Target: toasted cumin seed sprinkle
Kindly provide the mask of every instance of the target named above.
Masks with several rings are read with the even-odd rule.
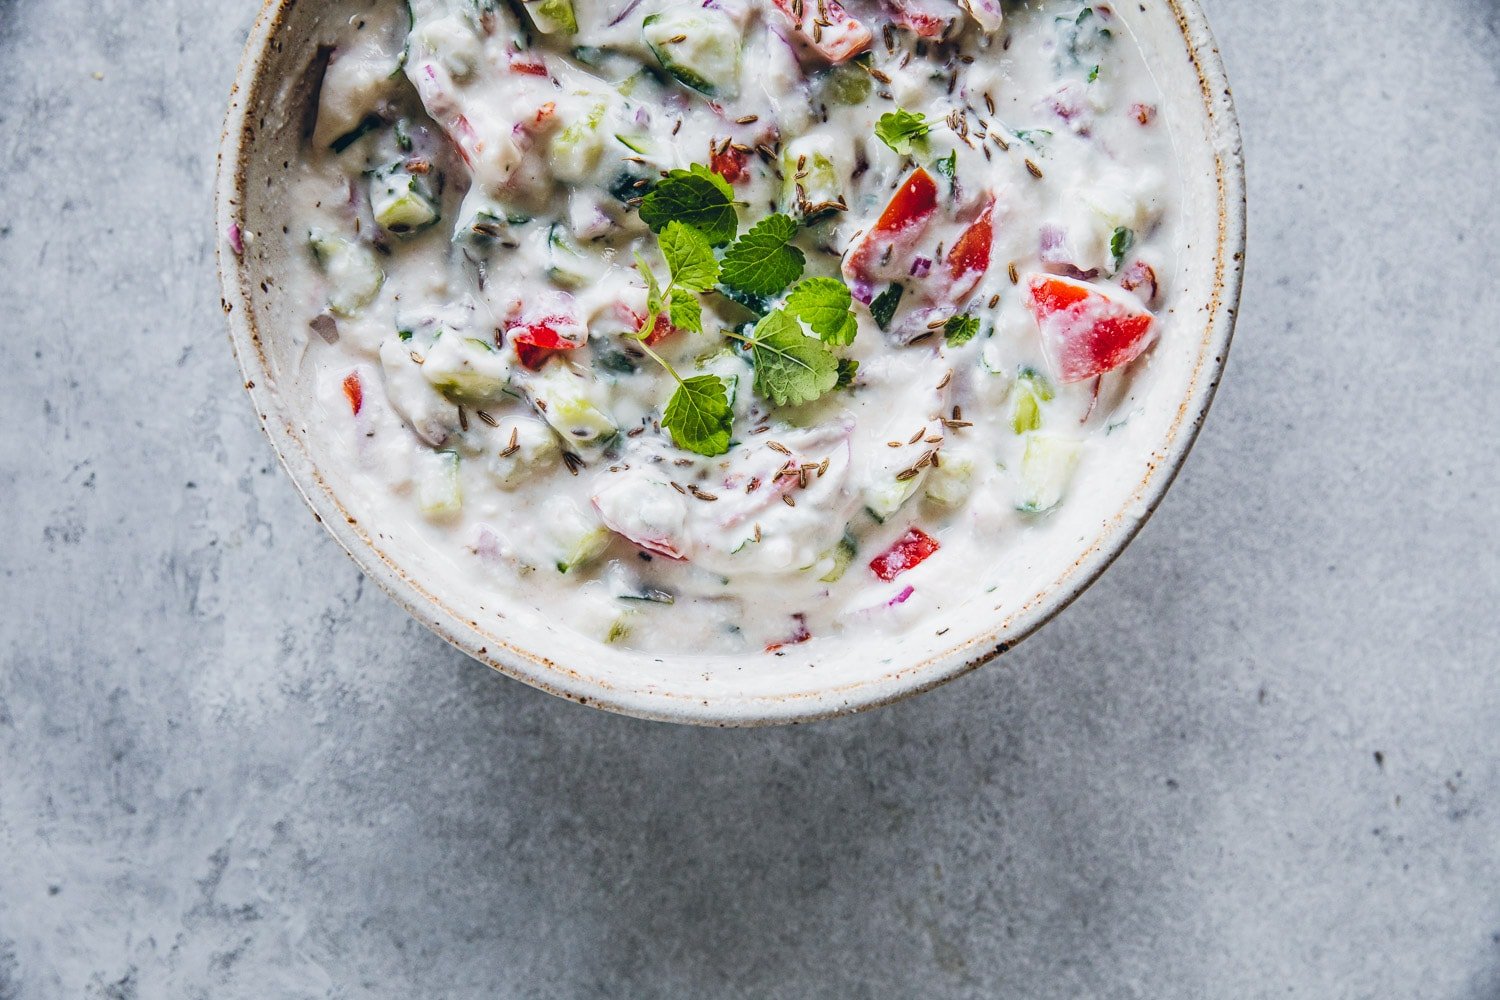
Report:
[[[461,430],[465,432],[469,431],[469,424],[466,411],[463,406],[457,407],[460,426]]]
[[[996,107],[990,94],[987,91],[984,95],[984,100],[989,114],[993,116],[996,111]]]
[[[935,444],[941,444],[944,440],[944,436],[933,434],[924,439],[924,443]]]
[[[694,497],[700,500],[708,502],[713,502],[719,499],[717,495],[704,491],[695,486],[691,486],[690,491]]]
[[[626,432],[628,437],[637,437],[642,434],[645,430],[644,426],[638,426]]]
[[[547,401],[543,398],[536,398],[533,403],[541,412],[546,413],[548,406]]]
[[[753,152],[753,148],[751,146],[741,143],[733,143],[732,148],[741,153],[746,154]]]
[[[683,119],[677,117],[671,133],[674,136],[678,134],[683,124]]]
[[[885,46],[888,52],[894,52],[894,28],[890,23],[886,23],[882,29],[882,34]]]
[[[650,182],[648,178],[642,178],[634,183],[633,188],[640,189],[649,186]]]
[[[826,474],[830,466],[831,458],[826,457],[818,466],[818,476],[821,477]]]
[[[789,449],[778,441],[772,440],[767,442],[767,446],[778,453],[789,456],[792,454]]]
[[[674,459],[674,465],[681,467],[693,466],[693,461],[685,458]]]
[[[948,386],[953,378],[953,371],[950,369],[939,383],[936,388],[940,390]]]
[[[996,307],[1000,300],[999,294],[994,294],[988,302],[988,308],[992,309]]]
[[[967,64],[971,64],[975,61],[973,56],[965,54],[959,57],[960,61],[967,65]]]
[[[946,317],[933,320],[927,324],[927,330],[935,330],[944,326],[948,321]]]
[[[584,463],[582,459],[570,452],[564,451],[563,456],[564,463],[571,475],[577,476],[579,469]]]
[[[1026,169],[1031,173],[1034,178],[1042,179],[1044,175],[1040,168],[1028,157],[1025,161]]]
[[[907,442],[908,445],[917,443],[926,433],[926,428],[924,427],[918,430]]]
[[[793,497],[789,494],[781,494],[781,501],[790,507],[795,507],[796,503]]]
[[[739,117],[735,120],[739,124],[750,124],[758,121],[758,115],[752,114]]]
[[[680,494],[687,495],[687,490],[675,481],[670,481],[670,486]]]
[[[873,78],[882,83],[891,84],[891,77],[883,71],[876,67],[871,66],[867,68],[868,74]]]
[[[497,427],[497,422],[492,416],[482,409],[477,409],[475,412],[479,419],[491,427]]]
[[[763,424],[755,428],[752,432],[753,435],[757,435],[768,432],[770,428],[769,425]]]
[[[1008,275],[1012,284],[1019,284],[1019,278],[1017,266],[1015,261],[1011,261],[1008,266]]]
[[[761,527],[758,522],[754,526],[754,540],[758,543],[761,541],[762,535]]]
[[[731,145],[732,141],[732,137],[725,137],[718,149],[718,154],[721,156],[727,152]]]
[[[625,205],[629,208],[636,208],[643,203],[644,199],[643,197],[632,197],[625,202]]]
[[[931,464],[933,468],[940,468],[939,451],[935,449],[931,453]]]
[[[935,332],[934,330],[927,330],[913,338],[908,342],[908,346],[925,340],[933,336]]]
[[[952,409],[952,419],[957,420],[963,420],[963,413],[960,405],[955,404]]]
[[[416,364],[421,365],[425,363],[425,359],[415,351],[410,351],[409,355],[412,361]]]
[[[687,34],[679,34],[671,37],[666,40],[667,44],[677,44],[687,40]]]
[[[822,30],[822,22],[816,19],[813,24],[813,38],[815,44],[821,42]]]
[[[799,488],[805,489],[807,485],[807,469],[804,467],[800,467],[797,471],[797,476]]]
[[[887,442],[887,446],[891,448],[900,448],[905,446],[904,442],[892,440]]]
[[[796,171],[801,172],[805,170],[807,162],[807,156],[803,154],[798,157],[796,164]]]
[[[921,471],[917,468],[913,467],[904,470],[897,474],[895,478],[897,482],[904,482],[916,477]]]
[[[768,162],[773,162],[775,158],[775,152],[768,144],[762,143],[755,147],[757,152]]]

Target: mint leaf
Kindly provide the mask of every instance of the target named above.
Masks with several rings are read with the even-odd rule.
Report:
[[[807,403],[834,389],[838,380],[838,360],[827,346],[817,339],[806,335],[797,319],[781,309],[765,316],[756,326],[748,343],[751,348],[755,367],[754,387],[759,394],[779,405]]]
[[[975,338],[980,328],[980,320],[973,316],[965,314],[950,317],[944,325],[944,335],[947,345],[956,347],[966,344]]]
[[[882,114],[877,123],[875,131],[877,137],[894,151],[903,156],[910,155],[914,145],[923,145],[930,130],[930,124],[920,112],[915,114],[902,109]]]
[[[672,283],[679,288],[694,292],[703,292],[713,287],[718,279],[719,267],[708,239],[699,231],[675,219],[664,227],[659,238],[659,248],[670,270]]]
[[[696,229],[704,235],[712,246],[724,245],[734,238],[738,223],[733,202],[733,191],[722,177],[700,164],[692,164],[689,170],[675,169],[657,183],[645,197],[639,207],[639,215],[652,231],[660,233],[670,221],[678,221]]]
[[[904,292],[904,287],[898,283],[893,283],[870,303],[870,311],[878,326],[883,331],[888,329]]]
[[[733,420],[733,412],[723,380],[717,375],[708,374],[689,378],[681,382],[669,401],[662,418],[662,425],[668,429],[675,444],[680,448],[706,456],[722,455],[729,450]]]
[[[951,181],[956,179],[957,159],[956,148],[948,156],[935,161],[934,167],[938,173],[946,177]]]
[[[695,295],[686,289],[674,288],[669,294],[668,315],[672,326],[682,330],[698,333],[703,332],[701,304]]]
[[[779,293],[799,277],[805,264],[805,257],[801,250],[789,244],[797,230],[796,222],[784,214],[772,214],[759,222],[730,246],[723,258],[720,277],[724,284],[743,292],[767,296]]]
[[[852,310],[852,296],[847,287],[837,279],[825,277],[813,277],[800,282],[791,292],[784,305],[785,310],[811,328],[825,343],[836,346],[847,346],[852,343],[857,332],[857,322]]]

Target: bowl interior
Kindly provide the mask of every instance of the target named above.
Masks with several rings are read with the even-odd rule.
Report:
[[[1092,501],[1065,505],[1018,546],[1008,547],[998,586],[894,638],[853,635],[786,649],[781,656],[655,656],[603,646],[550,622],[543,610],[497,604],[491,595],[446,592],[440,587],[446,556],[398,527],[366,522],[360,496],[336,456],[323,454],[309,430],[320,419],[302,357],[308,334],[300,302],[277,278],[305,266],[300,241],[282,236],[283,226],[296,230],[281,188],[297,164],[317,47],[349,13],[347,0],[270,0],[251,35],[229,112],[221,154],[218,203],[224,305],[251,398],[285,466],[314,511],[355,560],[413,614],[456,645],[507,674],[571,699],[630,714],[673,721],[741,725],[804,720],[870,707],[934,686],[1008,649],[1068,603],[1104,569],[1154,508],[1191,445],[1223,367],[1237,303],[1244,236],[1243,175],[1237,127],[1220,62],[1202,13],[1193,0],[1157,0],[1120,9],[1163,94],[1163,118],[1171,129],[1182,181],[1178,267],[1169,281],[1169,322],[1138,379],[1138,407],[1107,449],[1080,468],[1074,490]]]

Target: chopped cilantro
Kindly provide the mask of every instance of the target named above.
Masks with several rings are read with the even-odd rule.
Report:
[[[902,108],[882,115],[877,123],[875,131],[877,137],[894,151],[903,156],[910,155],[914,146],[920,146],[924,144],[931,127],[923,114],[908,112]]]
[[[1117,227],[1111,237],[1109,246],[1112,259],[1111,272],[1117,272],[1135,243],[1135,234],[1131,229],[1124,227]]]
[[[960,314],[949,318],[944,327],[944,335],[947,345],[957,347],[971,342],[978,333],[980,328],[980,321],[977,317],[966,314]]]

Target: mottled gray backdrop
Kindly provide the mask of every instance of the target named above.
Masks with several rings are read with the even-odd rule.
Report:
[[[607,716],[535,693],[455,654],[368,584],[314,523],[279,470],[242,394],[216,303],[209,194],[220,115],[253,9],[251,0],[0,0],[0,886],[0,1000],[71,998],[1236,998],[1500,998],[1500,486],[1497,482],[1500,98],[1497,0],[1353,3],[1223,0],[1211,4],[1244,116],[1252,192],[1250,276],[1229,375],[1195,454],[1157,517],[1104,579],[1060,619],[999,664],[917,700],[849,720],[779,731],[695,731]]]

